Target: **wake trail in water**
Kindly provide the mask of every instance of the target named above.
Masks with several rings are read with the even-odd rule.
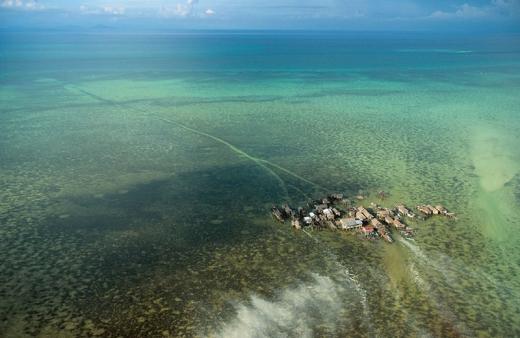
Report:
[[[210,134],[187,126],[179,122],[161,117],[155,115],[151,115],[157,119],[167,123],[176,125],[182,128],[191,132],[211,139],[226,146],[234,152],[240,156],[244,157],[252,161],[259,166],[268,172],[272,176],[277,180],[284,193],[286,198],[290,201],[288,190],[284,180],[270,168],[265,165],[264,162],[268,163],[267,161],[259,159],[250,155],[232,144],[216,136]]]
[[[422,250],[416,245],[413,244],[406,240],[401,237],[398,237],[398,241],[404,245],[416,256],[420,259],[424,261],[426,261],[428,260],[426,256]]]
[[[277,337],[297,336],[310,338],[316,336],[316,327],[327,328],[328,336],[339,336],[337,330],[347,327],[353,318],[360,319],[353,304],[361,304],[363,313],[362,324],[367,330],[369,336],[376,337],[370,319],[366,293],[354,274],[346,267],[341,264],[327,246],[323,246],[328,257],[327,261],[334,261],[339,275],[335,273],[331,276],[323,276],[315,273],[311,274],[313,281],[300,283],[298,287],[283,290],[277,299],[270,301],[254,295],[250,297],[250,302],[235,306],[236,314],[233,319],[220,326],[219,332],[214,336],[227,338],[234,337],[258,337],[262,336]],[[306,230],[302,231],[318,244],[323,245],[320,241]]]
[[[501,283],[482,268],[475,267],[471,267],[462,263],[458,263],[448,256],[442,253],[436,253],[436,257],[428,256],[417,246],[401,238],[400,242],[410,249],[410,250],[416,257],[421,264],[426,265],[430,268],[432,268],[441,274],[445,278],[448,283],[457,283],[457,278],[464,276],[469,276],[478,281],[484,281],[494,287],[498,287]]]
[[[441,298],[428,281],[424,279],[413,262],[408,266],[408,269],[412,278],[421,291],[427,294],[434,307],[438,309],[453,325],[460,332],[465,334],[463,335],[471,336],[471,331],[462,323],[458,319],[448,305],[443,302]],[[445,269],[442,269],[440,265],[434,260],[426,255],[419,247],[400,237],[397,239],[412,252],[420,264],[430,267],[432,267],[438,272],[449,282],[454,282],[452,277],[448,275]]]
[[[328,191],[328,189],[299,175],[287,169],[269,161],[263,159],[259,159],[259,161],[263,162],[276,168],[282,171],[291,176],[309,184],[320,190],[327,191]]]
[[[297,187],[291,184],[288,184],[288,187],[295,190],[296,191],[302,195],[305,199],[309,200],[313,199],[309,196],[303,191]]]
[[[162,117],[134,107],[129,107],[115,101],[111,101],[80,88],[75,88],[80,92],[90,97],[109,104],[118,106],[125,109],[130,109],[140,114],[144,114],[149,117],[152,117],[160,121],[174,125],[198,135],[206,137],[224,145],[237,154],[253,162],[263,169],[277,180],[287,199],[290,200],[288,190],[284,180],[270,167],[277,169],[288,175],[308,184],[320,190],[327,191],[324,187],[301,176],[277,164],[271,162],[267,160],[255,157],[247,153],[224,139],[188,126],[180,122]],[[363,320],[371,333],[373,330],[372,325],[368,319],[370,312],[368,305],[366,291],[353,273],[339,261],[337,256],[331,251],[329,247],[324,244],[304,229],[305,233],[323,248],[322,252],[325,252],[332,260],[344,277],[357,293],[360,297],[364,315]]]
[[[418,262],[422,264],[431,268],[441,274],[447,282],[452,283],[456,283],[453,276],[448,273],[448,262],[443,263],[444,267],[433,257],[426,255],[422,249],[418,246],[406,240],[399,236],[399,242],[408,248],[414,255],[418,260]]]
[[[301,176],[290,170],[270,161],[252,156],[236,146],[221,138],[203,131],[190,127],[180,122],[157,115],[141,109],[137,109],[115,101],[107,99],[101,96],[92,93],[84,89],[74,85],[68,84],[67,86],[89,97],[107,104],[118,106],[126,109],[130,109],[140,114],[144,114],[146,115],[167,123],[176,125],[188,131],[211,139],[226,146],[235,153],[252,161],[266,171],[277,180],[286,197],[289,202],[291,201],[285,181],[275,172],[270,167],[280,170],[286,174],[310,185],[319,190],[325,191],[329,191],[328,189],[312,181]]]
[[[269,167],[266,165],[269,165],[305,182],[311,184],[316,187],[320,187],[318,185],[284,168],[269,161],[252,156],[234,145],[216,136],[190,127],[177,121],[167,119],[156,114],[152,114],[146,111],[133,107],[129,107],[116,101],[109,100],[78,87],[70,84],[69,83],[66,87],[72,88],[77,91],[89,97],[107,104],[118,106],[122,108],[129,109],[140,114],[145,114],[145,115],[167,123],[176,125],[188,131],[211,139],[226,146],[240,156],[242,156],[252,161],[259,166],[276,179],[285,196],[286,200],[291,201],[285,181]]]
[[[367,298],[367,293],[358,280],[356,275],[350,271],[350,269],[341,263],[335,253],[331,251],[330,247],[323,243],[317,238],[304,229],[301,229],[317,244],[323,248],[320,252],[324,252],[337,267],[337,270],[340,271],[342,276],[345,277],[349,285],[351,285],[361,298],[361,304],[363,308],[363,313],[364,315],[363,320],[369,331],[372,336],[373,331],[373,327],[371,323],[367,318],[370,318],[370,311]]]
[[[432,268],[443,276],[446,281],[453,283],[454,281],[452,277],[447,273],[446,269],[441,266],[438,262],[431,257],[429,257],[423,252],[419,246],[413,244],[406,240],[401,237],[398,237],[398,241],[409,249],[409,250],[414,256],[420,264],[427,266],[431,269]],[[415,275],[419,276],[416,270]],[[424,283],[418,283],[424,285]]]

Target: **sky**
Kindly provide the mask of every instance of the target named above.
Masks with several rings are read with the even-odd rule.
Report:
[[[378,31],[391,30],[491,30],[520,31],[520,0],[319,0],[151,0],[145,1],[129,0],[125,1],[115,0],[0,0],[0,29],[35,28],[64,29],[71,28],[86,29],[90,28],[151,30],[176,29],[268,29],[341,30],[373,30]]]

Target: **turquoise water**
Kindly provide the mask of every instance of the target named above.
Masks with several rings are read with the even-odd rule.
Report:
[[[462,36],[403,33],[364,33],[199,32],[179,34],[3,34],[0,42],[0,337],[27,337],[210,336],[214,337],[297,336],[510,337],[520,335],[520,255],[518,228],[520,224],[520,118],[520,37],[511,35]],[[438,218],[413,224],[418,231],[414,242],[397,239],[395,244],[360,240],[358,235],[325,232],[301,233],[273,222],[268,212],[272,203],[300,203],[336,190],[348,195],[369,194],[368,203],[443,204],[458,214],[457,221]],[[389,199],[381,203],[375,196],[378,190],[390,191]]]

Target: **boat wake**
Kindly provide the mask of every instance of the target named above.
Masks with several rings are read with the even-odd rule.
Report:
[[[366,320],[366,318],[369,318],[370,312],[367,299],[367,293],[358,280],[355,274],[351,272],[349,268],[342,264],[335,253],[331,251],[331,249],[316,238],[303,228],[304,232],[318,244],[322,246],[322,252],[330,257],[330,262],[333,262],[336,266],[337,271],[340,273],[340,278],[346,281],[349,286],[354,289],[360,298],[360,300],[363,310],[364,325],[368,328],[369,332],[372,333],[373,328],[370,321]]]
[[[464,336],[474,336],[468,328],[462,323],[458,319],[450,308],[442,299],[429,282],[423,276],[418,269],[415,263],[411,262],[408,267],[410,275],[417,286],[423,293],[427,294],[433,306],[439,310],[443,315],[459,332],[464,334]],[[411,243],[403,238],[399,238],[399,241],[407,247],[414,255],[417,259],[417,263],[432,268],[443,276],[448,283],[455,283],[454,277],[449,274],[447,268],[442,268],[441,264],[436,260],[431,257],[427,257],[425,253],[416,245]]]
[[[429,294],[431,290],[431,288],[429,284],[423,279],[421,275],[417,269],[415,265],[415,263],[411,263],[408,268],[413,280],[420,289],[422,291],[425,293]]]
[[[427,260],[427,258],[423,251],[416,245],[411,243],[409,242],[411,241],[406,240],[401,237],[398,237],[399,242],[406,246],[415,256],[421,260]]]
[[[211,134],[188,126],[178,121],[164,117],[158,114],[149,112],[148,109],[139,108],[134,105],[129,105],[119,102],[110,100],[90,92],[80,87],[69,84],[65,87],[67,88],[80,93],[98,101],[109,104],[114,106],[118,106],[126,110],[131,110],[138,114],[145,116],[151,117],[162,122],[175,125],[187,131],[210,139],[227,147],[236,154],[251,161],[263,169],[278,182],[286,200],[290,201],[290,196],[288,191],[286,182],[281,178],[279,174],[274,171],[273,168],[278,170],[302,182],[306,183],[319,190],[328,191],[326,188],[310,180],[305,178],[290,170],[268,160],[253,156],[227,141],[217,136]]]
[[[446,264],[441,264],[436,260],[432,257],[427,256],[420,247],[413,243],[400,237],[398,241],[408,248],[414,255],[417,259],[420,264],[427,265],[430,269],[432,268],[443,276],[447,282],[454,283],[454,278],[449,273]]]
[[[399,241],[407,247],[408,247],[421,264],[425,265],[441,274],[448,283],[457,283],[461,276],[470,276],[476,280],[485,282],[490,285],[495,286],[500,284],[496,279],[482,269],[467,266],[460,262],[458,262],[446,255],[438,252],[427,256],[416,244],[414,244],[407,240],[400,238]]]
[[[236,318],[221,328],[217,336],[226,337],[251,337],[258,336],[285,337],[288,333],[297,334],[304,337],[313,337],[315,328],[319,327],[329,332],[334,333],[339,324],[349,318],[359,318],[353,312],[351,316],[341,314],[356,308],[355,304],[360,304],[364,315],[362,321],[371,330],[371,324],[365,319],[369,317],[369,310],[366,293],[354,274],[338,260],[336,255],[311,234],[306,232],[315,242],[325,248],[325,252],[337,266],[337,271],[341,274],[338,278],[341,282],[335,282],[331,278],[313,274],[313,283],[306,283],[294,289],[285,290],[279,300],[271,302],[255,296],[251,297],[250,304],[238,306]],[[286,182],[282,178],[275,170],[285,174],[311,186],[317,190],[328,191],[326,188],[290,170],[270,161],[253,156],[222,138],[186,125],[178,121],[150,112],[146,109],[131,107],[119,102],[111,101],[80,88],[75,88],[83,94],[99,101],[149,116],[166,123],[175,125],[187,131],[210,139],[227,147],[236,154],[251,161],[263,169],[277,181],[287,200],[290,200]],[[343,303],[344,299],[349,299],[347,308]]]

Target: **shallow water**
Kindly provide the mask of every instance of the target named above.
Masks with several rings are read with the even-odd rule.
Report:
[[[299,336],[508,337],[520,335],[520,251],[518,245],[520,186],[519,117],[520,53],[518,36],[441,37],[436,35],[304,33],[294,34],[197,34],[183,35],[111,35],[15,34],[1,35],[0,82],[0,337],[104,336]],[[380,202],[374,194],[381,189],[391,193],[385,204],[442,203],[457,214],[457,221],[438,218],[412,223],[418,232],[414,242],[399,239],[391,246],[381,241],[366,241],[353,234],[322,232],[302,233],[274,223],[267,212],[272,204],[288,201],[297,204],[335,190],[353,195],[361,191],[372,196],[365,203]]]

